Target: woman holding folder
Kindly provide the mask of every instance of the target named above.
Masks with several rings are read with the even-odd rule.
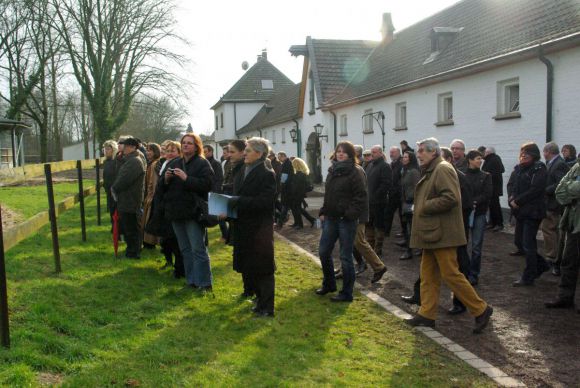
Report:
[[[256,306],[251,310],[259,316],[270,317],[274,316],[274,290],[275,286],[274,273],[275,269],[273,233],[274,209],[274,204],[276,193],[276,180],[274,171],[266,167],[264,162],[268,154],[269,149],[268,140],[261,138],[255,137],[248,140],[244,152],[244,166],[235,177],[233,185],[233,193],[235,197],[231,199],[229,205],[237,210],[237,219],[233,222],[234,256],[233,264],[235,270],[241,273],[244,284],[244,294],[255,292],[256,298]]]

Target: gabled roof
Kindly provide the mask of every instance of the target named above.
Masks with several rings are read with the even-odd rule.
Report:
[[[291,47],[289,51],[296,56],[303,55],[307,55],[311,63],[311,68],[316,89],[316,96],[320,106],[322,105],[344,88],[374,48],[378,46],[379,42],[360,40],[341,40],[313,39],[307,36],[306,45],[296,45]],[[303,76],[303,85],[306,85],[305,81],[306,73]]]
[[[220,99],[211,109],[215,109],[225,102],[245,102],[268,101],[278,91],[288,86],[294,85],[294,83],[264,57],[260,57],[256,63],[249,69],[245,73]],[[273,89],[266,89],[262,88],[262,80],[272,80],[273,84]]]
[[[258,130],[266,127],[295,119],[299,117],[298,104],[301,84],[297,84],[286,88],[280,91],[266,104],[257,113],[248,124],[238,130],[236,134],[241,134]]]
[[[27,129],[31,127],[27,124],[23,122],[15,120],[3,118],[0,118],[0,131],[8,130],[12,130],[18,128],[23,129]]]
[[[328,106],[374,98],[395,92],[404,86],[462,69],[494,61],[511,53],[521,52],[527,48],[534,49],[540,44],[580,32],[580,0],[463,0],[397,33],[391,42],[383,43],[372,52],[356,75],[342,91],[329,102]],[[426,61],[432,54],[431,35],[441,31],[438,26],[457,31],[450,44],[430,61]]]

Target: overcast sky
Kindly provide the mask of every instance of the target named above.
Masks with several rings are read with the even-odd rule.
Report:
[[[210,108],[244,73],[241,67],[242,61],[248,61],[251,67],[263,49],[267,49],[269,61],[296,83],[301,81],[303,57],[292,57],[288,51],[291,45],[304,44],[307,36],[319,39],[353,39],[380,40],[380,30],[383,12],[390,12],[397,32],[457,2],[457,0],[381,0],[334,1],[328,0],[297,0],[280,2],[269,0],[203,1],[177,0],[178,31],[189,40],[192,45],[187,55],[193,61],[185,67],[185,75],[194,85],[195,89],[186,104],[189,112],[186,122],[190,122],[197,133],[211,133],[213,126],[213,116]]]

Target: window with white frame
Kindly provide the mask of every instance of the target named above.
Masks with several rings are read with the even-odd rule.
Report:
[[[224,118],[223,113],[224,112],[220,113],[220,127],[223,128],[224,126]]]
[[[406,129],[407,127],[407,109],[406,102],[403,102],[396,104],[396,128],[394,129]]]
[[[272,144],[276,144],[276,130],[274,130],[276,129],[272,130]]]
[[[281,130],[281,141],[283,144],[286,143],[286,130],[287,129],[283,128]]]
[[[342,136],[348,136],[347,120],[347,116],[348,115],[344,114],[340,116],[340,130],[339,135]]]
[[[368,109],[364,111],[363,120],[363,133],[373,133],[373,120],[374,120],[372,115],[373,113],[373,109]]]
[[[438,123],[443,124],[453,124],[453,97],[451,92],[440,94],[438,96]]]
[[[217,132],[218,128],[218,117],[216,114],[215,119],[215,129]]]
[[[519,78],[514,78],[498,82],[497,91],[497,115],[500,116],[505,115],[515,117],[519,117],[520,105]]]
[[[270,90],[274,89],[273,80],[261,80],[261,85],[263,90]]]

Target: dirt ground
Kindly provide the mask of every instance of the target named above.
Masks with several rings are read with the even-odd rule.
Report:
[[[450,292],[444,285],[441,289],[440,307],[436,328],[443,334],[513,377],[519,379],[531,387],[580,387],[580,314],[573,309],[557,310],[546,309],[543,303],[556,295],[559,278],[548,272],[538,279],[534,287],[514,288],[511,283],[517,279],[524,266],[524,257],[512,257],[507,254],[513,250],[513,235],[502,232],[485,232],[481,274],[476,289],[480,296],[495,308],[491,324],[482,335],[472,335],[473,318],[467,313],[457,316],[450,316],[445,313],[451,306]],[[392,235],[384,241],[383,259],[389,270],[378,284],[370,284],[372,270],[368,270],[356,278],[359,283],[412,314],[417,311],[417,307],[408,305],[400,300],[400,295],[409,295],[419,272],[420,257],[405,261],[398,260],[403,250],[394,244],[400,239],[393,236],[400,230],[397,220]],[[286,226],[278,232],[317,256],[320,230],[310,227],[306,220],[304,230],[294,230]],[[576,306],[580,306],[580,297],[576,294]],[[334,254],[337,263],[338,243]],[[316,214],[316,209],[308,209],[312,214]],[[291,216],[288,225],[294,222]]]

